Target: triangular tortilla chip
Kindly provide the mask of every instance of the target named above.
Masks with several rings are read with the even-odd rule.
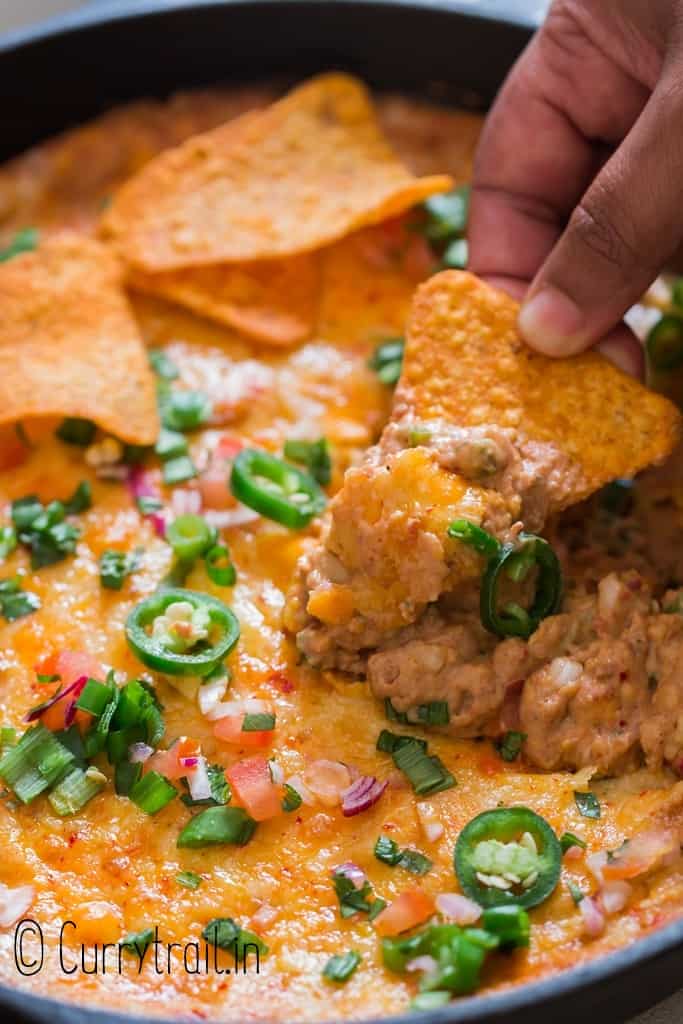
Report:
[[[263,261],[240,265],[226,264],[150,274],[134,270],[126,282],[134,289],[166,299],[188,308],[202,316],[233,328],[261,342],[277,346],[288,346],[304,340],[312,333],[316,323],[321,277],[320,265],[314,256],[306,254],[281,260]]]
[[[51,416],[80,417],[94,421],[104,430],[131,444],[150,445],[157,439],[158,427],[155,385],[141,336],[123,291],[119,266],[108,250],[100,244],[77,234],[65,233],[45,241],[38,250],[17,257],[0,265],[0,424]]]
[[[621,372],[599,355],[591,352],[568,360],[553,360],[534,353],[521,341],[516,328],[518,304],[468,273],[446,271],[432,277],[417,290],[410,317],[401,378],[395,394],[392,417],[379,444],[361,465],[348,469],[343,487],[330,504],[320,544],[303,559],[301,576],[305,593],[296,595],[297,606],[334,631],[318,648],[337,647],[346,652],[378,646],[387,632],[416,621],[430,602],[481,576],[483,560],[471,548],[446,534],[450,521],[465,518],[503,536],[519,517],[535,532],[542,528],[544,516],[576,503],[613,478],[629,477],[650,463],[661,461],[673,450],[679,435],[680,415],[673,405]],[[431,442],[449,428],[484,428],[474,439],[473,452],[485,451],[481,439],[503,433],[521,461],[514,485],[504,488],[487,483],[485,472],[467,480],[439,457]]]
[[[588,352],[569,359],[552,359],[534,352],[521,340],[516,327],[518,303],[466,272],[445,271],[429,279],[418,289],[412,307],[401,379],[395,395],[395,409],[408,406],[416,419],[444,419],[460,426],[494,425],[515,428],[529,440],[554,443],[578,467],[570,490],[559,502],[561,508],[574,504],[614,478],[629,478],[650,464],[661,462],[672,451],[679,436],[681,416],[673,404],[626,375],[597,352]]]
[[[304,84],[267,109],[246,114],[156,157],[118,191],[101,225],[105,236],[115,242],[127,263],[151,273],[187,267],[278,258],[319,248],[358,228],[396,215],[431,195],[452,187],[448,176],[417,178],[401,163],[380,131],[369,95],[361,83],[343,74],[326,74]]]

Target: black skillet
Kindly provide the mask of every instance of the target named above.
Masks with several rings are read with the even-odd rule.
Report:
[[[540,0],[236,0],[201,0],[192,4],[181,0],[117,0],[0,38],[0,161],[62,128],[77,123],[122,100],[224,81],[252,81],[281,75],[295,80],[320,69],[349,69],[377,87],[408,90],[424,96],[484,107],[492,98],[509,67],[529,38]],[[683,919],[613,954],[523,987],[460,1001],[419,1017],[426,1024],[469,1022],[480,1024],[576,1024],[584,1018],[604,1024],[619,1024],[683,985]],[[124,1024],[133,1017],[77,1007],[0,986],[0,1009],[5,1020],[41,1024]],[[407,1016],[383,1017],[383,1024],[401,1024]]]

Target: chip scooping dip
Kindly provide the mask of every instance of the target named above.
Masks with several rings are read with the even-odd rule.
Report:
[[[156,273],[180,268],[278,258],[319,248],[359,228],[388,219],[451,185],[451,179],[443,174],[417,178],[401,163],[380,131],[369,95],[361,83],[347,75],[332,73],[312,79],[263,111],[249,113],[157,156],[119,190],[103,220],[102,233],[116,244],[125,261],[135,268]]]
[[[46,240],[35,252],[25,253],[0,265],[0,425],[53,416],[74,417],[90,420],[123,441],[139,445],[153,444],[159,432],[154,379],[148,365],[144,344],[122,287],[119,265],[110,252],[98,242],[67,232]]]
[[[409,321],[401,376],[395,395],[392,416],[379,441],[361,464],[348,470],[343,488],[333,500],[318,551],[309,552],[302,562],[303,589],[294,598],[295,606],[336,633],[333,645],[354,649],[376,646],[384,633],[416,621],[428,604],[470,580],[481,577],[483,541],[466,543],[448,531],[449,523],[463,521],[486,531],[495,543],[514,543],[521,529],[539,531],[549,516],[576,503],[613,478],[629,478],[649,464],[661,462],[672,451],[679,436],[680,414],[668,400],[649,391],[594,352],[556,361],[532,352],[516,333],[517,302],[468,273],[447,270],[428,279],[416,292]]]
[[[234,328],[261,342],[278,346],[288,346],[304,340],[311,334],[316,321],[320,286],[320,266],[313,255],[304,254],[282,260],[262,261],[238,265],[226,264],[177,270],[159,274],[136,271],[129,276],[128,284],[139,291],[164,298],[190,309],[202,316]]]

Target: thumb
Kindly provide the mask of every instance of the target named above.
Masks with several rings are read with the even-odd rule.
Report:
[[[678,128],[683,112],[683,96],[678,88],[660,82],[628,136],[595,178],[572,215],[567,226],[532,283],[519,315],[519,330],[531,346],[551,356],[573,355],[594,344],[618,324],[626,310],[641,296],[674,253],[683,233],[683,207],[678,196],[683,169],[683,136]]]

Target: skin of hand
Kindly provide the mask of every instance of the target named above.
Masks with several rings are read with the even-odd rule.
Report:
[[[475,162],[469,233],[469,269],[521,298],[525,295],[519,318],[520,332],[531,346],[551,356],[570,356],[595,344],[629,373],[642,373],[642,348],[620,320],[677,251],[683,236],[683,0],[555,0],[546,20],[511,71],[486,121]]]

